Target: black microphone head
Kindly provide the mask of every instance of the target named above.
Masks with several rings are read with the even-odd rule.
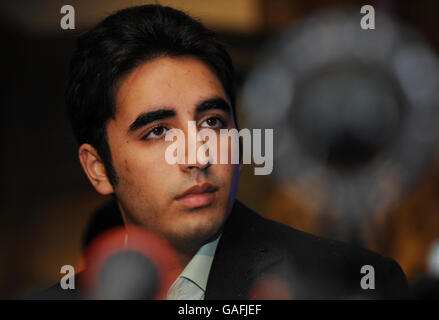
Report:
[[[159,288],[159,273],[156,266],[151,259],[141,252],[132,250],[123,250],[111,255],[105,262],[98,276],[98,283],[95,291],[93,295],[93,299],[149,300],[154,298]]]
[[[138,300],[165,299],[169,288],[178,275],[179,263],[175,252],[165,239],[141,227],[120,227],[108,230],[91,242],[84,252],[83,261],[86,267],[80,278],[79,285],[85,299]]]

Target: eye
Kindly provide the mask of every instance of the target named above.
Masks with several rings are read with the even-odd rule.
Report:
[[[207,119],[201,123],[200,127],[217,128],[222,128],[224,125],[224,121],[223,121],[217,117],[212,117],[208,119]]]
[[[166,134],[166,133],[168,129],[162,126],[158,126],[154,128],[147,134],[147,135],[142,138],[145,139],[156,139],[161,137]]]

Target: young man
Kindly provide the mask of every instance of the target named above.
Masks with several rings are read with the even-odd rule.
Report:
[[[281,290],[286,298],[408,298],[407,284],[404,274],[395,262],[368,251],[332,241],[321,239],[262,218],[236,200],[240,168],[238,164],[193,163],[188,161],[171,165],[165,159],[165,152],[172,142],[164,138],[170,129],[179,129],[188,136],[188,121],[194,121],[197,131],[207,127],[219,134],[220,129],[236,129],[234,71],[230,57],[212,32],[182,12],[167,7],[149,5],[122,10],[107,18],[79,39],[78,47],[72,60],[66,97],[69,114],[79,145],[79,159],[86,174],[96,190],[103,195],[114,194],[125,224],[135,224],[164,237],[174,249],[184,269],[168,292],[169,299],[245,299],[257,296],[263,286]],[[373,266],[375,279],[373,285],[365,289],[361,282],[363,266]]]

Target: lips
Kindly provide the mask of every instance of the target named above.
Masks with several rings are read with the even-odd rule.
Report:
[[[194,208],[206,206],[212,203],[215,197],[215,194],[218,189],[219,188],[209,183],[205,183],[200,185],[196,185],[186,190],[175,198],[175,199],[186,207],[190,208]]]

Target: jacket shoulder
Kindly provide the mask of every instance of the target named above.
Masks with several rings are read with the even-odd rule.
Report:
[[[266,247],[278,251],[293,274],[288,278],[296,284],[301,283],[302,288],[309,288],[310,294],[303,297],[316,297],[314,293],[319,292],[318,297],[331,298],[359,298],[410,299],[411,295],[409,291],[408,283],[404,273],[397,262],[365,248],[351,244],[325,238],[308,233],[265,218],[247,208],[247,220],[254,235],[254,239],[258,239],[260,243],[264,242]]]
[[[59,283],[47,286],[47,287],[27,293],[19,297],[18,299],[23,300],[80,300],[83,298],[81,293],[76,284],[75,288],[63,289]],[[70,277],[68,281],[73,281],[77,282],[76,280],[81,278],[82,274],[83,273],[79,273],[74,276],[75,281]]]

